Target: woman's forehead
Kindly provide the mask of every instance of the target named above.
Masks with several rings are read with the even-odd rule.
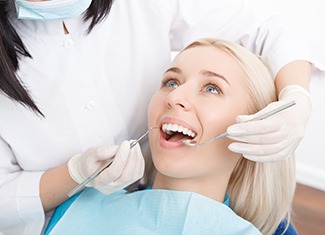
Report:
[[[246,76],[245,72],[241,66],[235,58],[227,52],[215,47],[211,46],[198,46],[183,51],[175,57],[172,63],[172,67],[176,67],[180,69],[185,72],[198,72],[204,70],[212,71],[227,77],[235,79],[238,77]]]
[[[240,66],[236,60],[227,52],[215,47],[211,46],[200,46],[188,49],[187,49],[176,56],[172,63],[181,65],[186,64],[192,64],[190,65],[197,64],[198,66],[207,65],[205,66],[229,65],[233,66],[240,67]]]

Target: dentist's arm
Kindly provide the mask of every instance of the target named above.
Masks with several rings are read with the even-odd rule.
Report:
[[[301,60],[299,60],[290,63],[283,67],[278,73],[275,80],[275,83],[278,94],[287,86],[290,85],[298,85],[307,90],[308,91],[309,90],[309,86],[311,74],[312,66],[310,62]]]
[[[130,141],[125,141],[119,146],[103,146],[90,148],[83,153],[76,155],[70,159],[68,163],[59,167],[49,170],[43,174],[41,178],[40,189],[41,198],[44,210],[48,211],[56,207],[63,202],[68,199],[67,194],[75,187],[82,182],[106,162],[115,156],[113,163],[93,180],[88,187],[93,187],[105,194],[108,194],[124,188],[141,178],[144,172],[144,161],[139,144],[136,145],[132,148],[130,148]]]
[[[270,104],[256,114],[252,115],[242,115],[237,117],[238,124],[233,125],[227,129],[229,136],[228,138],[238,141],[229,145],[229,149],[235,152],[243,154],[244,157],[250,160],[260,162],[269,162],[281,160],[290,156],[296,149],[304,135],[305,129],[309,119],[312,107],[311,98],[308,91],[312,65],[306,61],[295,61],[288,64],[281,69],[276,76],[275,83],[278,95],[278,101]],[[252,118],[256,115],[259,115],[277,107],[284,103],[292,100],[296,100],[296,105],[264,120],[243,123]]]

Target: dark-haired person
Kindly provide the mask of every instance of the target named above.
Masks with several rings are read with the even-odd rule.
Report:
[[[234,142],[229,147],[232,151],[243,154],[246,158],[260,162],[279,160],[288,157],[297,146],[303,135],[311,107],[308,87],[311,68],[309,50],[299,33],[282,18],[249,9],[237,2],[212,0],[145,0],[141,1],[123,0],[56,0],[50,1],[0,0],[0,62],[0,178],[0,231],[6,234],[40,234],[54,208],[67,199],[66,194],[100,165],[115,154],[118,160],[91,184],[103,193],[109,193],[139,179],[143,173],[144,163],[140,148],[130,150],[128,141],[118,147],[123,140],[138,138],[146,129],[146,109],[150,98],[159,85],[159,80],[170,60],[170,52],[180,50],[188,43],[200,37],[220,37],[238,43],[267,60],[270,65],[280,102],[288,100],[296,100],[296,107],[283,111],[281,120],[271,117],[266,120],[252,123],[254,129],[245,127],[246,123],[239,123],[229,130],[230,137],[243,142]],[[278,106],[279,102],[274,102],[271,107]],[[143,146],[142,151],[148,149]]]

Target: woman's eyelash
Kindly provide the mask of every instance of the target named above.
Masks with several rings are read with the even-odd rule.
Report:
[[[218,93],[223,94],[223,93],[219,86],[212,82],[210,82],[206,83],[203,87],[203,89],[205,89],[209,87],[209,86],[214,88]]]
[[[163,79],[161,83],[161,87],[166,87],[166,86],[170,87],[173,82],[178,85],[179,83],[177,79],[176,78],[168,77],[170,78]]]

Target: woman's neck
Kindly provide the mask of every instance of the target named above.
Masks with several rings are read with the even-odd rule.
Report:
[[[156,177],[153,184],[153,189],[161,189],[181,191],[185,191],[194,192],[210,198],[223,203],[225,196],[229,179],[230,176],[214,178],[210,177],[204,178],[175,178],[169,177],[157,172]]]

